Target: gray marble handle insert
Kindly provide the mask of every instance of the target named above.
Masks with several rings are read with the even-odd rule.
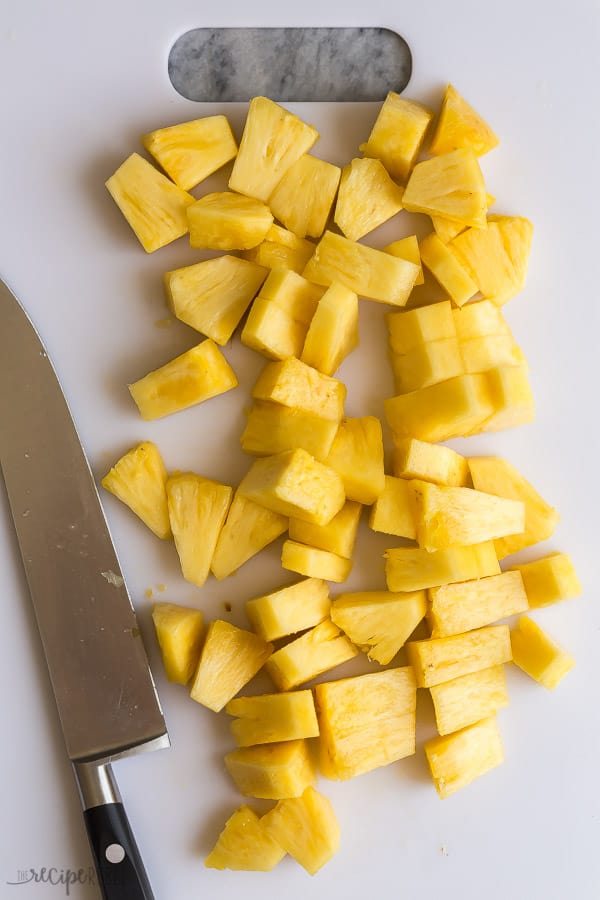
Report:
[[[185,99],[207,102],[243,102],[258,94],[280,101],[380,101],[390,90],[401,92],[409,82],[412,69],[412,56],[406,40],[387,28],[258,28],[243,28],[196,28],[181,35],[172,46],[168,61],[168,73],[174,87]]]

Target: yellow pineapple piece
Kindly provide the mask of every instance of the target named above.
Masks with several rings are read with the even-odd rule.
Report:
[[[439,734],[443,736],[474,724],[494,714],[498,709],[506,707],[509,702],[504,665],[496,665],[483,670],[468,674],[431,687],[430,691],[435,711],[436,721]]]
[[[269,594],[247,601],[246,606],[246,613],[255,631],[267,641],[272,641],[313,627],[328,618],[330,609],[329,588],[324,580],[313,578],[307,578]]]
[[[174,539],[181,565],[183,577],[188,581],[200,587],[204,584],[209,575],[211,563],[219,535],[225,521],[233,492],[231,487],[191,473],[179,473],[169,478],[166,485],[169,515]]]
[[[266,669],[278,689],[282,691],[288,691],[345,662],[357,655],[359,651],[331,620],[325,620],[313,628],[272,654],[266,665]]]
[[[553,534],[559,519],[557,511],[547,503],[533,487],[512,465],[501,457],[471,457],[468,462],[474,486],[479,490],[501,497],[522,501],[525,505],[525,528],[523,533],[504,537],[495,541],[496,551],[500,559],[527,547],[547,539]]]
[[[262,821],[248,806],[242,805],[227,821],[213,849],[205,861],[205,867],[222,870],[226,869],[248,871],[271,871],[287,853],[267,832],[263,826]]]
[[[461,343],[474,339],[492,336],[510,336],[511,332],[500,308],[490,300],[480,300],[452,310],[457,337]]]
[[[358,346],[359,340],[358,324],[359,318],[357,294],[340,284],[332,284],[325,292],[320,300],[308,330],[300,359],[326,375],[333,375],[347,355]]]
[[[384,489],[370,509],[369,526],[372,530],[402,537],[412,540],[416,539],[416,528],[412,496],[413,488],[411,482],[404,479],[386,475]]]
[[[347,579],[352,569],[352,560],[340,556],[334,553],[307,545],[291,540],[286,540],[283,545],[281,559],[282,567],[296,573],[339,583]]]
[[[309,281],[302,276],[290,270],[276,269],[269,274],[261,290],[260,296],[272,302],[308,327],[314,315],[318,303],[324,292],[324,288]]]
[[[433,114],[430,110],[418,103],[401,97],[397,93],[389,92],[381,108],[368,140],[360,149],[366,157],[376,158],[381,160],[387,170],[393,178],[404,183],[407,179],[418,155]]]
[[[481,544],[464,547],[453,547],[443,550],[431,552],[421,548],[394,548],[388,550],[384,553],[387,585],[390,591],[413,591],[461,581],[499,574],[500,569],[493,542],[486,542]]]
[[[163,417],[190,407],[234,388],[238,385],[237,378],[221,352],[212,340],[207,339],[179,356],[130,385],[129,389],[143,419],[148,421]]]
[[[428,614],[428,620],[431,627],[431,637],[438,638],[458,634],[488,625],[512,615],[524,612],[528,607],[528,601],[523,584],[523,580],[519,572],[505,572],[501,574],[471,581],[451,584],[429,589],[430,608]]]
[[[263,369],[252,390],[252,397],[257,400],[270,401],[289,407],[305,410],[328,420],[339,423],[342,419],[346,394],[346,387],[341,381],[326,375],[298,359],[292,357],[279,362],[268,363]]]
[[[327,465],[339,473],[344,485],[346,498],[368,505],[372,504],[383,491],[385,483],[382,428],[379,420],[371,415],[358,418],[347,418],[341,423],[326,461]]]
[[[342,171],[334,218],[335,223],[346,237],[355,242],[398,213],[402,208],[403,188],[399,186],[390,178],[381,160],[372,158],[355,158]]]
[[[288,269],[298,273],[302,272],[313,253],[315,248],[314,244],[297,236],[291,232],[277,225],[273,224],[265,236],[265,240],[255,247],[243,252],[244,258],[264,267],[275,269]]]
[[[409,261],[355,242],[326,230],[303,272],[304,277],[316,283],[328,286],[333,283],[338,282],[357,294],[368,299],[396,306],[405,306],[420,271],[420,267]]]
[[[530,608],[539,608],[553,604],[562,600],[579,596],[582,589],[571,558],[568,554],[555,552],[545,557],[524,564],[512,566],[510,571],[519,571],[522,577]]]
[[[323,460],[327,457],[337,431],[338,426],[336,422],[299,408],[285,406],[267,401],[255,401],[248,414],[247,424],[241,437],[242,450],[250,454],[260,456],[270,455],[298,448],[302,448],[317,458]]]
[[[345,632],[353,643],[368,654],[369,658],[383,665],[390,663],[424,617],[427,609],[426,596],[424,590],[410,593],[394,593],[382,591],[341,594],[332,600],[331,611],[332,621]]]
[[[450,301],[440,302],[406,311],[390,313],[385,316],[389,334],[389,342],[392,353],[402,356],[429,343],[456,339],[456,330]]]
[[[528,367],[525,362],[518,365],[498,366],[484,373],[488,383],[488,389],[494,408],[494,413],[468,433],[475,434],[490,431],[497,431],[526,424],[532,422],[535,417],[535,404],[528,375]],[[520,350],[516,348],[516,353],[520,354]]]
[[[449,735],[434,738],[423,744],[436,790],[441,799],[444,799],[472,782],[477,778],[501,764],[504,760],[502,744],[495,715]]]
[[[414,673],[409,666],[318,684],[314,689],[320,732],[320,751],[322,772],[327,777],[344,780],[415,754],[416,718],[416,687]]]
[[[243,630],[225,621],[215,620],[209,626],[203,648],[189,695],[196,701],[216,712],[222,710],[237,693],[256,675],[273,651],[273,646],[254,633]]]
[[[126,160],[106,182],[106,187],[147,253],[153,252],[187,233],[188,227],[186,208],[195,202],[195,198],[173,183],[138,154],[134,153]]]
[[[412,235],[393,242],[383,248],[384,252],[409,261],[419,266],[421,270],[415,281],[415,286],[420,285],[424,283],[418,240],[415,235]]]
[[[458,307],[462,306],[477,293],[478,287],[462,264],[436,233],[432,232],[419,242],[419,246],[422,263],[427,267],[437,281]]]
[[[327,798],[309,786],[300,797],[280,800],[275,807],[262,818],[261,822],[268,834],[313,876],[332,857],[339,848],[340,836],[339,826],[330,802]]]
[[[413,348],[403,355],[390,353],[390,362],[394,375],[395,389],[398,394],[408,393],[417,390],[439,383],[463,374],[464,370],[460,347],[457,339],[453,337],[442,340],[429,342]]]
[[[315,780],[315,770],[308,745],[305,740],[296,740],[235,749],[224,756],[225,766],[242,795],[262,799],[277,800],[301,796],[306,788],[313,785]]]
[[[273,359],[284,359],[291,356],[300,357],[309,327],[324,289],[309,282],[294,271],[283,269],[274,269],[270,273],[252,306],[246,323],[241,335],[242,343]]]
[[[470,148],[479,156],[486,153],[498,145],[499,140],[492,130],[451,84],[447,85],[435,132],[429,147],[429,153],[434,154],[446,153],[459,148]]]
[[[413,438],[406,438],[398,441],[393,456],[393,474],[399,478],[410,479],[417,479],[450,486],[467,486],[469,481],[469,469],[467,459],[447,446],[429,443]]]
[[[438,237],[446,244],[467,228],[463,222],[457,221],[439,216],[431,215],[431,219],[434,230]]]
[[[152,617],[161,652],[166,675],[169,681],[187,685],[197,666],[203,633],[203,616],[200,610],[169,603],[155,603],[152,610]]]
[[[188,207],[187,214],[191,247],[197,249],[234,250],[242,250],[255,247],[263,241],[273,222],[273,217],[268,207],[258,200],[229,192],[216,192],[204,196]]]
[[[269,205],[274,215],[288,229],[301,238],[310,237],[319,238],[325,229],[335,198],[341,174],[340,168],[326,161],[304,154],[292,164],[278,183],[269,198]]]
[[[479,229],[486,229],[487,199],[484,180],[477,158],[471,149],[460,149],[419,162],[414,168],[407,184],[403,199],[403,205],[408,211],[419,212],[451,219]]]
[[[309,689],[276,694],[263,694],[258,696],[237,698],[228,702],[225,712],[237,718],[231,724],[231,730],[236,742],[239,747],[316,737],[320,734],[312,692]]]
[[[498,367],[511,367],[523,364],[524,356],[511,334],[502,334],[498,335],[491,335],[460,341],[460,353],[465,372],[470,373],[485,372]],[[526,365],[523,370],[526,372]]]
[[[408,642],[406,646],[409,662],[415,673],[417,685],[421,687],[430,687],[477,671],[508,662],[512,659],[509,627],[505,625],[495,625],[448,637]]]
[[[135,446],[119,459],[101,481],[103,487],[124,503],[160,538],[165,539],[172,537],[168,511],[166,489],[167,473],[160,452],[155,444],[147,441]]]
[[[527,616],[521,616],[516,627],[510,633],[514,663],[532,678],[548,689],[554,690],[563,678],[575,666],[575,659],[558,645],[543,629]]]
[[[181,188],[187,191],[194,187],[235,157],[237,152],[237,145],[227,118],[223,115],[216,115],[202,118],[155,130],[143,136],[142,141],[145,148],[156,160],[173,181]]]
[[[211,563],[211,570],[215,577],[220,580],[232,574],[248,560],[286,531],[288,526],[288,519],[242,496],[236,491],[229,509],[226,521],[219,535]]]
[[[319,526],[294,518],[289,519],[289,535],[291,539],[335,554],[350,559],[353,554],[362,507],[358,502],[347,500],[342,508],[327,525]]]

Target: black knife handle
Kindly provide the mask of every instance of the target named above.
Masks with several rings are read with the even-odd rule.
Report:
[[[115,802],[92,807],[84,810],[84,817],[103,900],[154,900],[154,896],[126,814],[122,802]]]

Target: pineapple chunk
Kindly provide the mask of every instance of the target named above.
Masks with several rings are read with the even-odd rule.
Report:
[[[244,258],[257,264],[269,268],[288,269],[298,273],[302,272],[314,251],[315,245],[311,242],[298,237],[291,232],[277,225],[273,224],[267,233],[265,240],[255,247],[243,252]]]
[[[420,267],[409,261],[355,242],[326,230],[303,272],[304,277],[318,284],[329,286],[336,281],[359,295],[372,300],[396,306],[405,306],[420,271]]]
[[[430,552],[420,548],[396,548],[387,550],[384,555],[386,562],[386,577],[388,589],[395,592],[412,591],[499,574],[500,569],[493,542],[463,547],[454,547],[444,550]]]
[[[446,735],[476,723],[494,714],[499,709],[507,706],[509,702],[504,666],[496,665],[431,687],[430,692],[434,706],[437,726],[440,735]]]
[[[224,756],[225,766],[242,795],[256,798],[276,800],[301,796],[306,788],[313,785],[315,780],[315,771],[308,745],[305,740],[296,740],[235,749]]]
[[[168,244],[187,233],[188,227],[186,208],[195,202],[195,198],[174,184],[142,157],[135,152],[126,160],[106,182],[106,187],[146,252],[150,253]]]
[[[524,356],[511,334],[498,334],[469,339],[460,342],[460,353],[465,373],[472,373],[485,372],[499,367],[503,374],[506,367],[516,367],[524,363]],[[499,397],[497,405],[499,407],[506,403],[504,397]],[[522,370],[526,374],[526,364]],[[486,428],[485,422],[483,428]]]
[[[304,154],[292,164],[278,183],[268,201],[273,214],[288,229],[301,238],[310,237],[319,238],[325,229],[334,201],[341,175],[340,168],[326,161]]]
[[[170,309],[179,320],[209,337],[222,347],[228,342],[255,295],[259,290],[267,274],[267,270],[259,265],[227,255],[219,257],[167,272],[164,277],[165,288]]]
[[[577,597],[581,592],[581,586],[572,561],[568,554],[556,552],[542,558],[524,564],[512,566],[510,571],[519,571],[522,577],[530,608],[539,608],[553,604],[562,600]]]
[[[273,222],[273,217],[268,207],[257,200],[229,192],[218,192],[203,196],[187,209],[187,213],[191,247],[195,249],[238,250],[253,248],[263,241]]]
[[[501,574],[467,582],[456,583],[429,589],[430,609],[428,615],[428,620],[431,627],[431,637],[436,638],[454,635],[485,626],[528,609],[528,602],[520,572],[505,572]]]
[[[289,535],[292,540],[350,559],[353,554],[362,507],[358,502],[348,500],[332,520],[326,526],[319,526],[294,518],[289,519]]]
[[[478,287],[462,264],[436,233],[433,232],[420,241],[419,248],[422,262],[429,270],[437,281],[458,307],[462,306],[477,293]]]
[[[233,491],[231,487],[201,477],[191,473],[179,473],[169,478],[166,485],[170,522],[184,578],[199,587],[203,585],[208,577],[211,563],[219,535],[225,521],[230,504]]]
[[[147,441],[136,446],[119,459],[101,481],[103,487],[128,506],[159,538],[166,539],[172,536],[169,518],[166,492],[167,474],[160,452],[155,444]]]
[[[390,663],[424,617],[427,609],[425,591],[419,591],[408,593],[392,593],[383,591],[341,594],[332,601],[331,610],[332,621],[345,632],[353,643],[368,654],[369,658],[383,665]]]
[[[398,213],[402,208],[403,188],[394,183],[380,160],[372,158],[358,158],[353,160],[342,171],[334,219],[335,223],[346,237],[355,242]]]
[[[440,239],[446,244],[463,231],[464,231],[466,226],[463,222],[459,222],[439,216],[432,215],[430,218],[435,232]]]
[[[390,361],[394,375],[395,389],[398,394],[407,393],[424,388],[463,374],[464,370],[459,344],[455,337],[442,340],[425,343],[412,349],[404,355],[390,354]]]
[[[367,142],[360,147],[364,156],[381,160],[392,178],[402,182],[406,181],[414,165],[433,114],[430,110],[420,104],[401,97],[397,93],[389,92],[382,106]]]
[[[257,696],[237,698],[228,702],[225,712],[238,718],[231,723],[231,731],[239,747],[316,737],[320,734],[312,692],[308,689],[280,694],[265,694]]]
[[[256,456],[271,455],[300,447],[320,460],[326,459],[334,440],[338,427],[336,422],[300,408],[284,406],[280,404],[267,401],[256,401],[249,412],[246,426],[240,440],[243,451]]]
[[[511,645],[509,628],[505,625],[497,625],[443,638],[415,641],[406,644],[408,659],[414,670],[418,687],[430,687],[477,671],[508,662],[512,659]]]
[[[169,681],[187,685],[194,672],[198,663],[203,632],[203,616],[200,610],[169,603],[155,603],[152,610],[152,617],[161,652],[166,675]]]
[[[243,344],[272,359],[283,360],[292,356],[297,357],[301,354],[308,330],[308,325],[298,319],[294,314],[283,308],[276,303],[260,295],[255,299],[241,334],[241,340]]]
[[[211,563],[211,570],[215,577],[220,580],[230,575],[252,557],[286,531],[288,526],[288,519],[242,496],[236,491],[224,525],[220,533]]]
[[[358,296],[341,284],[332,284],[325,292],[320,300],[308,330],[300,359],[326,375],[331,376],[350,352],[358,346],[359,340],[358,324],[359,320]]]
[[[490,300],[480,300],[469,304],[461,308],[456,308],[452,310],[457,336],[461,343],[473,339],[485,337],[511,334],[510,330],[500,308]]]
[[[416,536],[416,529],[412,494],[413,490],[412,483],[404,479],[385,475],[385,488],[371,508],[369,519],[369,527],[373,530],[414,540]]]
[[[330,609],[329,588],[323,579],[308,578],[269,594],[247,601],[246,606],[246,613],[255,631],[267,641],[273,641],[315,626],[328,618]]]
[[[229,702],[257,673],[272,653],[273,646],[255,634],[241,629],[225,621],[215,620],[209,626],[201,656],[194,678],[190,694],[193,699],[217,713],[224,708]]]
[[[282,691],[288,691],[343,663],[356,656],[359,652],[356,648],[331,620],[325,620],[312,629],[275,652],[267,661],[266,668],[277,688]]]
[[[252,390],[252,397],[259,400],[270,401],[289,407],[301,409],[336,423],[340,422],[343,416],[346,387],[342,382],[324,374],[296,358],[292,357],[279,362],[268,363],[262,371]]]
[[[549,690],[555,689],[563,678],[575,666],[575,659],[558,645],[543,629],[527,616],[521,616],[516,627],[511,632],[511,640],[514,663],[532,678]]]
[[[303,324],[307,329],[311,322],[317,307],[318,302],[324,293],[324,288],[312,283],[302,276],[290,270],[282,269],[276,269],[271,271],[261,289],[260,296],[286,312],[296,321]]]
[[[301,448],[256,460],[240,484],[238,489],[241,495],[282,515],[295,517],[324,526],[339,512],[345,501],[344,488],[341,478],[333,469],[319,462]]]
[[[339,428],[326,462],[328,466],[338,472],[343,482],[346,498],[368,505],[372,504],[383,491],[385,486],[383,443],[381,422],[374,416],[365,416],[360,418],[348,418],[343,421]]]
[[[484,154],[496,147],[499,143],[499,139],[492,130],[451,84],[448,84],[445,93],[435,132],[429,147],[429,153],[434,154],[443,154],[461,148],[470,148],[479,156]]]
[[[352,560],[337,555],[331,552],[310,546],[291,540],[286,540],[283,545],[281,559],[282,567],[299,574],[322,579],[338,583],[345,581],[348,577],[352,569]]]
[[[345,780],[414,754],[416,733],[416,689],[414,673],[409,666],[318,684],[314,689],[320,732],[321,769],[326,777]]]
[[[403,199],[403,205],[408,211],[425,213],[430,215],[445,217],[475,228],[486,229],[487,198],[483,176],[476,156],[471,149],[459,149],[454,151],[422,161],[415,166],[406,187]]]
[[[407,237],[393,242],[383,248],[384,252],[409,261],[420,267],[420,272],[415,281],[415,286],[425,283],[421,265],[421,258],[419,248],[418,240],[415,234]]]
[[[474,434],[484,431],[497,431],[533,422],[535,415],[535,404],[528,376],[528,368],[526,364],[521,365],[499,366],[486,372],[489,394],[494,407],[494,413],[469,433]]]
[[[225,869],[249,871],[271,871],[287,853],[267,832],[263,826],[262,821],[248,806],[242,805],[227,821],[213,849],[205,861],[205,867],[221,870]]]
[[[412,438],[399,440],[394,451],[393,460],[393,471],[395,476],[406,479],[412,478],[450,486],[467,486],[469,479],[469,471],[467,459],[448,447],[429,443]]]
[[[310,874],[314,875],[335,853],[339,849],[340,835],[339,826],[330,802],[327,798],[309,786],[300,797],[280,800],[275,807],[262,818],[261,822],[268,834]]]
[[[148,421],[163,417],[190,407],[235,388],[238,384],[237,378],[221,352],[212,340],[207,339],[129,386],[130,393],[138,408],[143,419]]]
[[[143,136],[142,141],[145,148],[156,160],[173,181],[181,188],[187,191],[194,187],[235,157],[237,152],[237,145],[227,118],[223,114],[198,119],[156,130]]]
[[[525,527],[522,533],[504,537],[495,541],[496,551],[500,559],[552,536],[559,519],[557,511],[547,503],[532,486],[512,465],[501,457],[471,457],[468,463],[475,488],[503,498],[509,498],[522,501],[525,505]]]
[[[426,306],[406,311],[390,313],[386,315],[386,321],[389,333],[389,342],[392,353],[402,356],[431,342],[439,343],[446,340],[456,339],[456,330],[450,301],[443,301]]]
[[[469,784],[482,775],[501,764],[504,760],[502,744],[495,715],[452,734],[431,739],[423,744],[436,790],[442,800]]]

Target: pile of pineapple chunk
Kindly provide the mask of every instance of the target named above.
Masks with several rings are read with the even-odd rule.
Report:
[[[216,713],[226,710],[237,747],[225,756],[225,767],[243,796],[276,802],[262,817],[244,804],[229,818],[205,864],[217,868],[271,870],[287,852],[313,875],[339,845],[339,826],[329,801],[314,788],[317,768],[324,777],[346,780],[416,753],[416,689],[430,691],[439,735],[423,745],[435,787],[443,799],[503,762],[496,712],[508,703],[504,666],[511,661],[547,688],[554,688],[575,662],[527,613],[581,592],[570,556],[555,552],[529,562],[500,561],[553,535],[558,514],[514,467],[501,457],[465,457],[440,442],[529,423],[535,414],[526,363],[501,310],[524,285],[533,228],[526,218],[492,214],[478,158],[499,143],[494,132],[450,84],[429,143],[424,142],[434,114],[422,105],[390,92],[359,155],[342,169],[309,154],[318,137],[316,130],[266,97],[252,99],[239,149],[225,116],[213,116],[155,131],[143,143],[165,174],[134,152],[106,184],[146,252],[154,251],[189,232],[191,247],[225,252],[220,255],[164,274],[166,300],[174,315],[203,336],[201,343],[129,386],[144,420],[166,416],[236,388],[238,381],[222,350],[245,317],[240,340],[268,359],[254,386],[241,446],[254,459],[240,484],[232,487],[191,472],[168,474],[156,444],[146,440],[125,454],[101,481],[161,539],[174,539],[185,580],[201,588],[210,575],[223,580],[284,533],[281,564],[301,579],[245,603],[248,630],[217,619],[204,628],[202,610],[157,602],[152,615],[168,680],[190,687],[191,698]],[[384,403],[395,450],[385,469],[382,423],[375,416],[345,417],[346,387],[334,374],[358,343],[358,296],[396,308],[385,313],[396,394]],[[348,579],[363,505],[371,529],[401,539],[385,553],[386,590],[330,594],[330,584]],[[431,231],[421,239],[409,234],[378,250],[361,240],[403,209],[429,218]],[[364,675],[307,683],[363,652],[378,668]],[[233,159],[229,190],[195,197],[188,191]],[[264,666],[274,685],[273,693],[236,696]],[[421,303],[415,286],[424,284],[424,268],[438,287],[438,296]],[[393,662],[404,647],[407,665]],[[520,616],[512,631],[504,619]]]

